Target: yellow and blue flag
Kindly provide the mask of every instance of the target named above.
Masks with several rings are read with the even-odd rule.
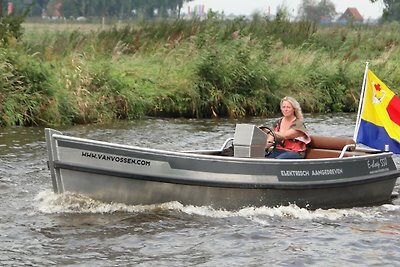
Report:
[[[400,100],[373,72],[368,69],[365,87],[365,94],[363,104],[361,111],[361,118],[357,134],[356,141],[376,149],[383,150],[385,149],[385,145],[389,145],[389,150],[395,153],[400,153]]]

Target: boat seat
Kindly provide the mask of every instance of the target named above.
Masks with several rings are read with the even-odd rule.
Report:
[[[305,158],[308,159],[328,158],[337,158],[341,155],[341,151],[339,150],[324,149],[312,148],[307,148]],[[356,156],[363,155],[367,154],[364,152],[360,152],[348,151],[343,154],[343,157],[351,157]]]
[[[334,137],[321,136],[311,135],[310,138],[311,138],[311,142],[306,146],[309,148],[315,148],[326,149],[339,150],[341,151],[346,145],[350,145],[350,144],[354,145],[356,144],[354,140],[350,138]],[[355,147],[352,147],[351,150],[355,150]]]
[[[355,144],[356,144],[354,140],[350,138],[333,137],[321,136],[311,136],[311,142],[307,146],[305,159],[330,158],[337,158],[341,156],[342,151],[346,146],[346,152],[343,153],[343,157],[348,157],[358,155],[361,153],[352,152],[355,148]]]

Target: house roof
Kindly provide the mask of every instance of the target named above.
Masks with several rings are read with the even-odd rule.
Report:
[[[363,18],[359,12],[357,8],[347,8],[346,10],[339,19],[340,20],[345,18],[350,19],[361,22],[364,20]]]

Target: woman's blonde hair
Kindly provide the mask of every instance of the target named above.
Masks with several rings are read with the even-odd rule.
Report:
[[[296,118],[302,120],[304,119],[300,105],[298,102],[295,98],[289,96],[285,96],[284,99],[283,97],[280,103],[280,106],[282,106],[283,101],[285,101],[290,102],[294,109],[294,114]]]

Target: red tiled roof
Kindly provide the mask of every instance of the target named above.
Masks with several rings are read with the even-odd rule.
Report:
[[[359,21],[363,21],[363,18],[359,12],[357,8],[347,8],[345,12],[345,14],[351,15],[354,20]]]

